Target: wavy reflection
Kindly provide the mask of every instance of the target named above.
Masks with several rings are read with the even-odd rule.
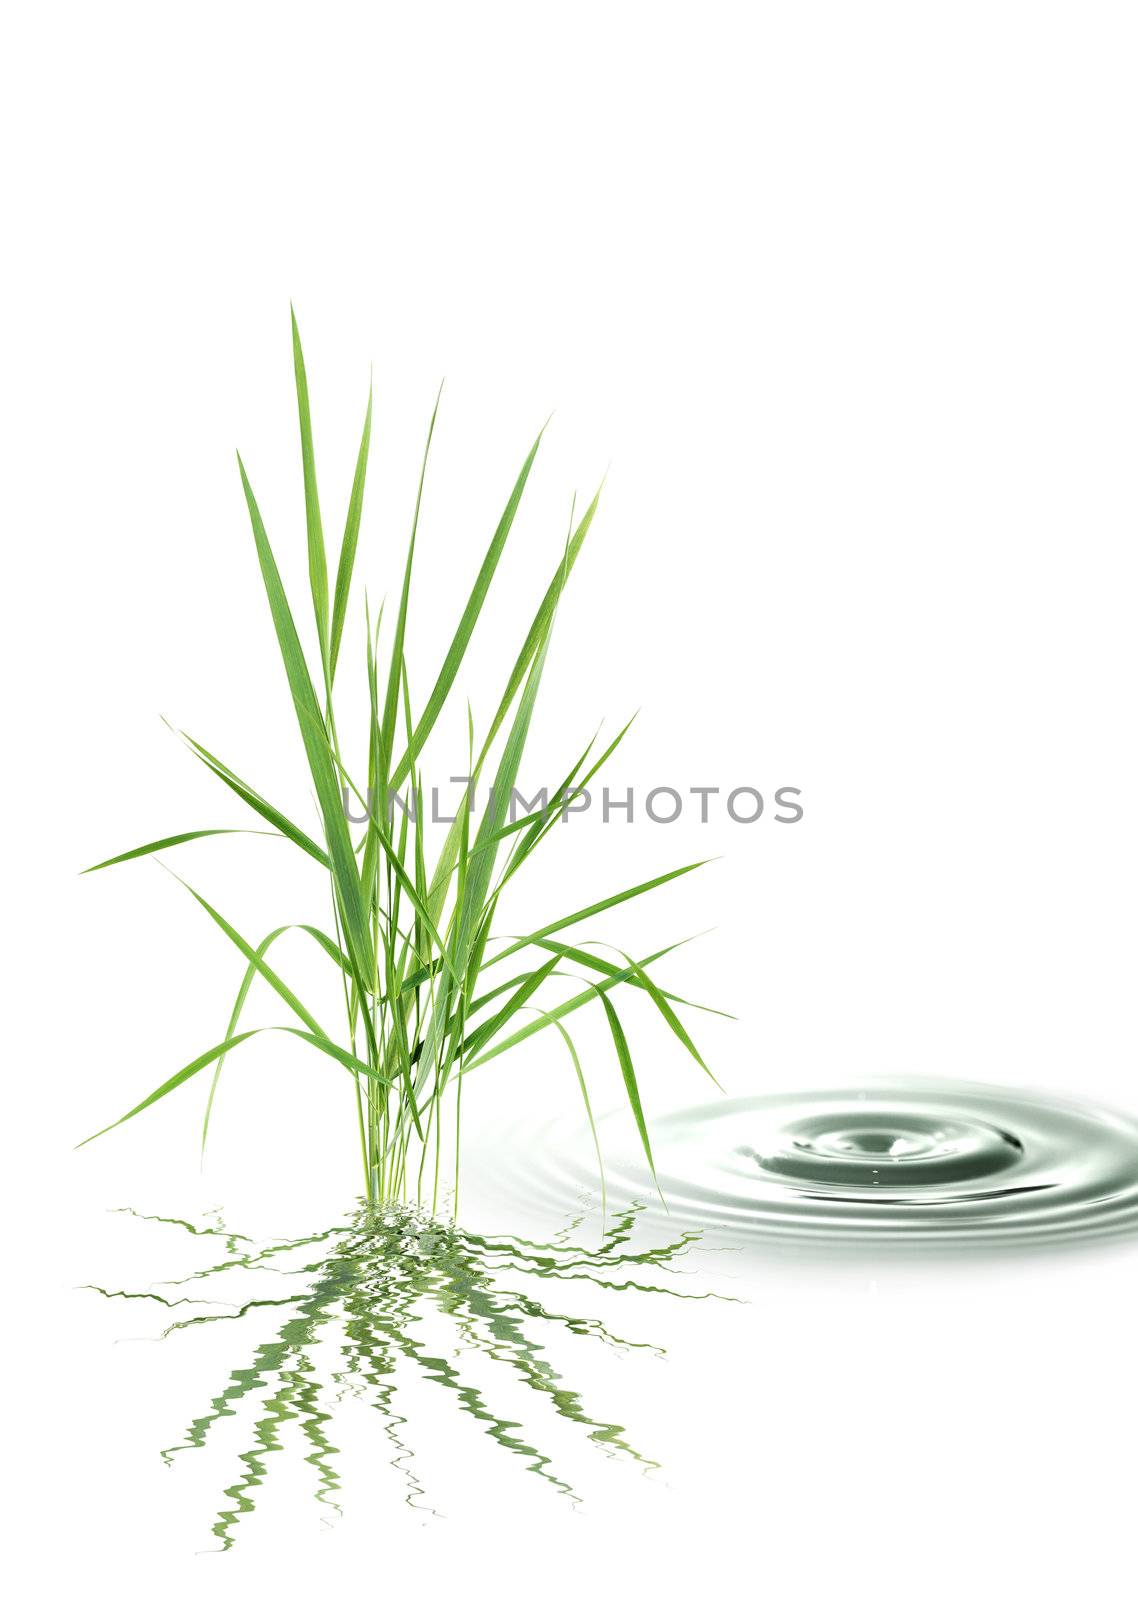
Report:
[[[363,1208],[340,1225],[299,1238],[258,1241],[227,1229],[217,1213],[202,1225],[167,1217],[141,1217],[186,1232],[222,1254],[183,1277],[143,1291],[87,1286],[106,1298],[152,1302],[178,1314],[160,1336],[259,1314],[284,1313],[274,1336],[257,1344],[246,1364],[232,1369],[206,1408],[161,1455],[170,1466],[181,1452],[206,1449],[221,1419],[243,1419],[248,1443],[238,1453],[239,1473],[225,1489],[211,1529],[222,1550],[232,1547],[242,1520],[252,1514],[276,1454],[298,1449],[314,1476],[314,1497],[326,1513],[339,1515],[341,1482],[331,1430],[335,1408],[347,1401],[364,1402],[376,1414],[407,1505],[435,1513],[406,1436],[409,1420],[399,1401],[414,1377],[442,1386],[489,1440],[571,1502],[581,1498],[545,1448],[518,1421],[500,1415],[471,1369],[488,1357],[543,1400],[557,1425],[574,1425],[601,1451],[646,1471],[660,1465],[630,1442],[621,1423],[598,1416],[555,1366],[546,1345],[555,1331],[622,1349],[664,1354],[660,1347],[619,1336],[597,1317],[554,1310],[542,1303],[535,1279],[575,1281],[612,1293],[664,1294],[679,1299],[717,1298],[668,1283],[701,1236],[696,1230],[638,1248],[637,1223],[644,1206],[635,1203],[611,1219],[595,1249],[580,1243],[582,1217],[574,1217],[549,1244],[517,1237],[480,1235],[407,1207]],[[242,1293],[258,1281],[256,1274],[285,1290],[297,1279],[296,1291],[228,1299],[230,1282]]]

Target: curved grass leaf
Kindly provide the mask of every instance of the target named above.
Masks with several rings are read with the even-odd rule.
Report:
[[[616,964],[596,954],[585,946],[570,945],[543,938],[533,938],[525,942],[537,949],[559,952],[563,958],[606,975],[611,975],[620,970]],[[667,989],[659,989],[655,991],[663,1000],[731,1020],[738,1020],[729,1013],[691,1001]],[[638,964],[615,946],[606,946],[618,951],[628,963],[632,974],[627,980],[631,988],[641,988],[650,993],[654,986],[651,979],[638,969]]]
[[[628,981],[632,975],[630,967],[618,971],[598,984],[590,983],[584,991],[509,1035],[505,1040],[493,1045],[474,1060],[465,1063],[462,1070],[467,1072],[514,1047],[552,1023],[580,1008],[620,983]],[[653,964],[688,941],[678,941],[641,960],[638,964],[641,969]]]
[[[178,834],[142,845],[121,853],[82,870],[80,875],[86,875],[123,862],[151,854],[205,837],[239,834],[279,838],[279,834],[261,830],[222,828],[211,828]]]
[[[126,1113],[102,1129],[80,1141],[76,1148],[81,1148],[141,1113],[189,1080],[219,1057],[255,1036],[267,1032],[287,1033],[303,1040],[339,1062],[354,1073],[359,1073],[384,1085],[388,1081],[367,1063],[360,1060],[328,1039],[291,1026],[279,1024],[245,1031],[212,1047],[176,1073]]]
[[[326,1032],[298,998],[263,958],[209,902],[181,878],[171,872],[171,876],[175,877],[240,951],[246,959],[300,1018],[313,1033],[322,1037],[327,1037]]]
[[[515,941],[505,950],[500,952],[485,963],[486,967],[496,964],[530,944],[663,885],[708,863],[706,859],[673,870],[601,900],[544,926],[528,937]]]
[[[256,948],[256,957],[262,958],[277,939],[291,931],[302,931],[307,933],[343,971],[350,975],[350,967],[337,945],[321,930],[306,924],[285,924],[271,931]],[[260,969],[257,961],[250,961],[238,992],[225,1037],[230,1040],[234,1035],[254,978]],[[224,1053],[217,1059],[203,1118],[201,1145],[203,1157],[214,1102],[225,1057]]]
[[[662,991],[657,986],[653,980],[634,959],[615,946],[633,972],[635,981],[644,988],[671,1030],[707,1076],[722,1093],[722,1086],[711,1071]]]

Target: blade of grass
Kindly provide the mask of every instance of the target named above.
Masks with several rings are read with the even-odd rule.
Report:
[[[561,559],[534,617],[480,751],[478,759],[471,768],[470,781],[472,787],[477,785],[490,750],[532,661],[539,640],[550,626],[555,605],[582,546],[599,502],[599,489]],[[429,903],[437,919],[454,868],[461,820],[461,813],[451,825],[432,878]]]
[[[499,829],[517,780],[520,763],[531,723],[547,652],[553,619],[552,614],[531,665],[490,793],[490,800],[478,828],[466,875],[464,901],[460,910],[456,940],[456,966],[465,967],[475,929],[483,914],[498,847],[490,842]]]
[[[487,961],[485,967],[491,966],[522,949],[535,940],[540,940],[601,912],[651,891],[708,863],[711,857],[675,869],[590,905],[546,925],[527,937],[516,941]]]
[[[576,782],[577,772],[589,753],[588,749],[581,761],[555,793],[547,814],[534,817],[528,832],[514,849],[502,879],[503,887],[560,820],[568,815],[568,805],[573,796],[571,788]],[[619,746],[635,720],[635,713],[618,733],[585,774],[577,788],[585,790],[596,774],[610,758]]]
[[[331,862],[326,852],[302,830],[255,790],[227,767],[215,756],[182,730],[173,729],[197,758],[234,793],[259,815],[273,824],[274,828],[327,869],[331,869]]]
[[[245,1031],[214,1046],[172,1076],[125,1114],[95,1133],[81,1140],[75,1148],[81,1148],[136,1116],[179,1087],[222,1055],[260,1033],[287,1033],[303,1040],[339,1062],[350,1071],[363,1074],[384,1084],[388,1081],[367,1063],[360,1060],[328,1039],[291,1026],[279,1024]]]
[[[381,726],[381,772],[379,789],[382,809],[384,809],[390,763],[394,745],[396,716],[400,683],[404,667],[404,650],[407,615],[414,557],[427,466],[441,398],[442,388],[441,384],[431,416],[422,459],[399,606],[392,646],[391,659]],[[411,748],[414,743],[413,737],[408,744],[409,756],[403,778],[411,771],[417,753]],[[403,779],[397,775],[393,785],[397,790]]]
[[[625,968],[597,984],[590,983],[583,992],[562,1003],[541,1017],[525,1025],[471,1061],[464,1064],[463,1071],[468,1072],[521,1043],[553,1022],[561,1019],[595,999],[600,993],[630,979],[631,971]],[[640,960],[639,967],[644,968],[655,963],[690,940],[680,940]]]
[[[627,1096],[652,1176],[656,1181],[656,1171],[635,1072],[626,1037],[615,1008],[607,994],[597,989],[604,1008],[618,1058]]]
[[[384,852],[384,858],[391,866],[402,888],[424,920],[426,926],[438,948],[442,959],[454,979],[458,982],[458,973],[447,952],[445,943],[423,901],[421,901],[413,883],[399,858],[388,832],[353,782],[346,769],[330,749],[330,756],[357,800],[364,808],[376,831]]]
[[[285,593],[260,512],[239,454],[238,461],[264,584],[320,810],[348,946],[358,973],[367,973],[371,966],[369,935],[360,882],[328,741],[319,732],[322,726],[318,705]]]
[[[616,964],[594,953],[585,947],[566,944],[543,938],[536,938],[525,941],[536,949],[559,952],[567,960],[603,974],[610,975],[620,970]],[[664,1000],[728,1020],[738,1020],[732,1014],[694,1002],[669,990],[661,989],[657,991]],[[634,972],[628,980],[631,987],[648,989],[651,982],[643,973]],[[636,965],[624,952],[617,950],[632,967]]]
[[[298,998],[263,958],[207,900],[176,874],[169,872],[191,895],[265,980],[280,996],[313,1033],[321,1037],[327,1037],[326,1032]]]
[[[372,387],[369,382],[368,401],[337,570],[331,627],[329,677],[334,681],[354,566],[359,534],[371,436],[373,399]]]
[[[539,433],[523,465],[486,553],[433,689],[417,725],[413,739],[398,763],[391,779],[392,787],[398,788],[417,759],[445,703],[477,622],[520,503],[535,458],[544,433],[544,427]]]
[[[511,703],[523,681],[541,641],[549,630],[557,604],[596,514],[601,492],[599,487],[560,559],[532,622],[484,742],[483,753],[488,750],[504,721]]]
[[[561,960],[560,954],[555,954],[543,966],[529,975],[506,1004],[492,1017],[483,1023],[470,1035],[462,1041],[461,1049],[464,1054],[476,1055],[526,1003],[552,973]]]
[[[673,1033],[711,1081],[723,1093],[723,1087],[713,1074],[665,996],[652,979],[632,957],[618,947],[614,947],[631,969],[640,986],[644,988]]]
[[[383,610],[382,606],[374,631],[371,626],[370,609],[365,596],[365,617],[367,628],[366,664],[369,695],[368,746],[368,796],[374,800],[381,814],[385,808],[377,799],[379,791],[380,746],[377,674],[377,648]],[[377,905],[377,879],[379,852],[378,832],[374,819],[369,813],[363,843],[363,855],[361,867],[362,895],[370,916]]]
[[[256,957],[263,958],[275,941],[290,931],[305,931],[330,957],[343,970],[350,973],[350,967],[339,948],[323,931],[306,924],[285,924],[271,931],[256,948]],[[254,978],[259,970],[258,963],[252,960],[247,967],[232,1010],[226,1033],[227,1040],[234,1035]],[[217,1059],[204,1113],[201,1140],[201,1152],[204,1156],[212,1110],[225,1058],[223,1054]]]
[[[327,563],[316,478],[308,386],[301,341],[295,313],[290,305],[294,368],[300,430],[306,518],[310,585],[326,689],[330,689],[328,586]]]
[[[490,800],[480,824],[465,876],[463,899],[455,908],[453,945],[455,964],[471,984],[476,981],[497,899],[489,894],[497,848],[491,841],[500,828],[503,815],[514,788],[535,705],[557,608],[556,595],[528,673],[490,792]],[[432,1015],[428,1055],[441,1046],[451,1002],[445,980],[440,989],[440,999]],[[472,948],[477,944],[477,958],[471,962]],[[458,999],[460,1005],[465,992],[460,985]],[[564,564],[561,573],[561,585],[565,579]]]
[[[205,837],[238,834],[271,837],[280,837],[278,833],[261,830],[222,828],[211,828],[178,834],[142,845],[121,853],[82,870],[80,875],[86,875],[123,862],[141,857]]]

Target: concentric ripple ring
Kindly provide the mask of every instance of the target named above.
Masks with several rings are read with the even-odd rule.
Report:
[[[1120,1113],[1028,1091],[933,1079],[882,1079],[837,1089],[720,1100],[654,1120],[651,1135],[657,1173],[671,1223],[792,1244],[974,1246],[1058,1243],[1138,1232],[1138,1121]],[[619,1119],[604,1118],[602,1127],[609,1205],[659,1202],[641,1151],[621,1134]],[[566,1165],[546,1146],[543,1163],[545,1198],[562,1182],[575,1190],[596,1185],[584,1156]]]

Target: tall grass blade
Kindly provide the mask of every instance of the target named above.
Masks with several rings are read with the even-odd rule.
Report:
[[[528,735],[544,666],[553,619],[551,615],[529,671],[515,717],[502,754],[490,793],[490,799],[477,832],[466,879],[464,904],[461,910],[457,943],[457,964],[461,969],[465,964],[477,921],[481,917],[492,877],[497,848],[491,841],[500,827],[516,783],[522,755]]]
[[[392,786],[398,788],[417,759],[447,699],[477,622],[514,521],[535,458],[544,432],[544,427],[537,437],[523,465],[486,553],[435,684],[407,749],[401,758],[391,779]]]
[[[244,465],[237,456],[266,592],[319,804],[349,952],[360,976],[369,971],[369,939],[361,886],[328,742],[320,736],[321,717],[280,575]]]
[[[400,683],[404,668],[404,645],[412,572],[427,466],[441,399],[441,384],[431,416],[422,459],[399,606],[392,646],[391,659],[381,726],[381,752],[380,797],[385,797],[395,734],[396,713]],[[409,774],[417,755],[413,736],[409,736],[407,770]],[[397,775],[393,786],[398,788],[403,779]],[[425,739],[419,741],[419,749]]]
[[[337,570],[332,617],[330,645],[329,678],[334,681],[345,620],[359,536],[371,434],[373,401],[372,388],[369,383],[368,401]]]
[[[513,668],[484,742],[484,752],[489,748],[505,720],[509,708],[543,639],[549,631],[557,605],[596,514],[601,492],[599,488],[567,545],[536,612]]]
[[[329,610],[327,562],[317,486],[307,377],[299,331],[295,315],[290,305],[295,378],[301,442],[307,534],[310,585],[320,651],[326,686],[330,691]]]
[[[531,664],[539,640],[549,630],[557,600],[572,569],[588,531],[599,500],[599,490],[569,544],[539,605],[521,650],[516,660],[476,762],[470,765],[470,784],[477,787],[489,752]],[[460,814],[451,825],[431,881],[430,905],[437,916],[455,864],[462,818]],[[525,819],[519,819],[519,826],[525,825]]]
[[[441,958],[457,982],[458,971],[447,951],[446,943],[431,917],[425,902],[421,900],[413,883],[406,871],[383,822],[354,784],[340,761],[330,752],[331,760],[335,763],[358,802],[365,808],[369,821],[374,827],[382,849],[384,858],[392,869],[400,885],[423,918],[427,928],[440,951]]]

